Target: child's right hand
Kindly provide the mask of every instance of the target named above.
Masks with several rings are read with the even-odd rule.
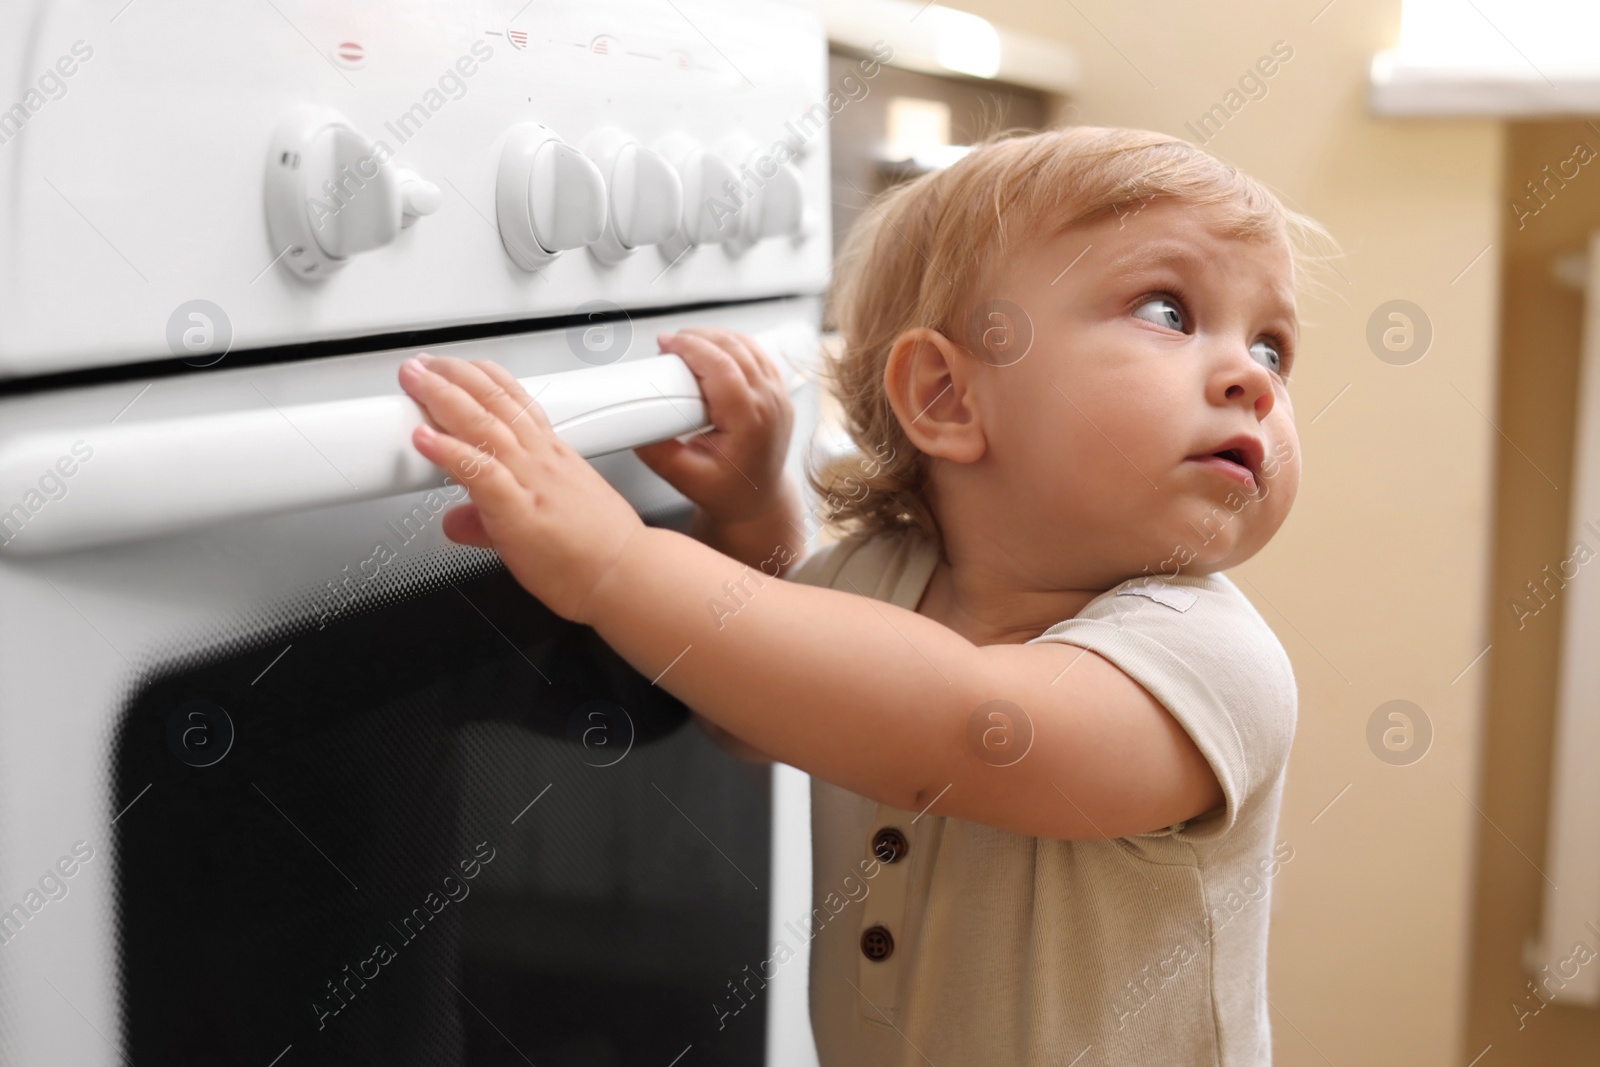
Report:
[[[635,452],[649,468],[696,504],[713,523],[732,525],[763,514],[784,498],[784,469],[794,416],[783,372],[749,335],[715,328],[686,328],[675,334],[660,334],[657,339],[662,353],[679,355],[698,379],[713,429],[682,441],[671,439],[635,448]]]

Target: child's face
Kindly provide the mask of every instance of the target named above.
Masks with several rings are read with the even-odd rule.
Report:
[[[971,338],[980,361],[975,383],[995,496],[1049,546],[1119,573],[1205,574],[1237,564],[1257,552],[1282,525],[1296,494],[1300,473],[1299,446],[1285,373],[1292,374],[1297,327],[1290,252],[1282,240],[1246,240],[1220,235],[1217,210],[1159,198],[1045,241],[1032,241],[1009,260],[988,295],[1022,309],[1032,326],[1032,347],[1012,364]],[[1255,482],[1214,462],[1195,461],[1243,434],[1258,443]]]

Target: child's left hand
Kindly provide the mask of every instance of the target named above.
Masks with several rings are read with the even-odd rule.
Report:
[[[495,549],[519,583],[560,617],[587,625],[583,611],[594,590],[636,532],[646,527],[633,508],[588,462],[555,434],[545,413],[508,370],[489,360],[466,361],[452,357],[426,357],[426,365],[414,358],[400,365],[400,385],[420,404],[429,423],[414,430],[413,443],[421,454],[465,485],[472,501],[448,510],[441,523],[451,540]]]
[[[784,469],[795,415],[784,375],[775,360],[749,335],[721,329],[691,327],[656,338],[663,354],[678,355],[696,377],[704,396],[710,429],[681,440],[671,438],[634,449],[643,463],[695,504],[709,521],[718,524],[739,524],[754,519],[789,498]]]

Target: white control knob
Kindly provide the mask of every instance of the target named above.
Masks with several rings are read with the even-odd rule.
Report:
[[[563,251],[590,245],[600,238],[606,221],[605,182],[598,167],[577,148],[568,144],[546,126],[526,122],[511,129],[502,149],[496,183],[497,220],[504,246],[518,266],[531,271],[554,260]]]
[[[778,164],[771,178],[767,179],[757,196],[758,209],[753,214],[746,232],[756,240],[772,237],[797,235],[801,232],[805,207],[803,181],[797,169],[789,164]],[[761,167],[757,163],[757,172],[759,177]]]
[[[605,228],[599,240],[589,245],[589,252],[602,262],[614,265],[642,246],[656,244],[670,237],[680,225],[683,199],[682,184],[677,172],[666,159],[615,127],[603,127],[586,136],[581,144],[586,155],[595,162],[605,179],[608,193],[608,208]]]
[[[670,163],[682,182],[683,205],[679,226],[671,236],[658,244],[662,257],[673,263],[692,247],[725,241],[737,237],[739,196],[736,192],[737,175],[733,167],[717,154],[706,149],[685,134],[674,133],[664,136],[654,147]]]
[[[269,233],[275,250],[293,273],[312,280],[341,269],[355,255],[395,241],[408,213],[400,173],[388,162],[392,151],[382,142],[373,142],[354,129],[339,113],[319,105],[300,105],[281,121],[271,137],[264,182]],[[438,206],[437,187],[409,172],[414,215],[426,214]],[[434,192],[431,206],[427,205],[426,189]]]
[[[769,146],[765,149],[748,136],[734,133],[717,145],[721,155],[739,162],[739,192],[742,198],[738,212],[738,229],[735,236],[724,242],[724,249],[737,256],[762,239],[783,236],[797,238],[803,236],[805,204],[804,185],[799,171]]]

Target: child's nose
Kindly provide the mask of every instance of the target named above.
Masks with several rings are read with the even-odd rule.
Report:
[[[1233,341],[1218,344],[1213,371],[1207,387],[1214,403],[1236,403],[1245,398],[1257,417],[1263,418],[1270,413],[1275,402],[1274,374],[1251,353],[1251,345]]]

